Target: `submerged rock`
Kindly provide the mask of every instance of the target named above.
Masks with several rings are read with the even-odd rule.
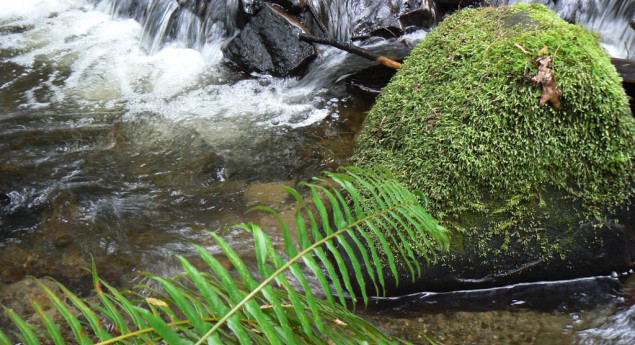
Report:
[[[264,206],[276,209],[285,203],[290,198],[290,194],[282,187],[294,187],[296,181],[287,181],[285,182],[253,183],[245,192],[244,198],[245,197],[247,206]]]
[[[389,293],[488,287],[528,281],[563,279],[602,274],[628,269],[631,264],[631,235],[635,232],[633,200],[635,192],[635,125],[621,81],[598,38],[581,27],[568,24],[543,5],[519,5],[496,9],[468,9],[449,17],[418,46],[382,93],[366,120],[358,139],[354,161],[362,167],[387,166],[410,188],[420,190],[429,197],[429,212],[451,231],[451,249],[427,267],[422,255],[423,276],[412,284],[403,276],[397,289],[394,285]],[[548,88],[535,82],[541,61],[545,63],[550,56],[553,60],[548,66],[562,95],[541,107],[540,100]]]
[[[250,20],[238,36],[231,41],[226,52],[228,58],[244,70],[270,74],[276,76],[284,76],[298,74],[302,68],[316,57],[316,52],[313,45],[300,40],[298,35],[302,30],[300,25],[274,7],[267,5]]]
[[[40,285],[44,285],[58,297],[62,300],[64,304],[74,316],[78,317],[82,314],[76,309],[65,301],[65,295],[61,288],[55,282],[45,279],[35,279],[27,278],[0,289],[0,305],[4,306],[18,314],[27,323],[44,329],[44,325],[41,319],[32,307],[32,303],[38,303],[44,312],[58,325],[62,326],[60,330],[63,335],[69,335],[71,331],[70,326],[65,323],[62,315]],[[7,330],[16,331],[14,323],[12,322],[7,313],[3,310],[0,314],[0,329],[6,332]],[[10,331],[6,333],[12,335]]]

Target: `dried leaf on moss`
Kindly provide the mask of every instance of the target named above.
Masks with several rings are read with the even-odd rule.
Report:
[[[551,103],[555,109],[560,109],[560,100],[559,98],[563,93],[557,85],[554,75],[549,67],[553,61],[553,56],[547,56],[536,59],[539,63],[538,73],[534,76],[532,80],[542,85],[542,94],[540,100],[540,107],[544,106],[547,102]]]

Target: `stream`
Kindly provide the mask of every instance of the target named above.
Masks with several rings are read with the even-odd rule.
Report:
[[[309,68],[304,78],[279,78],[240,71],[224,62],[221,49],[237,33],[233,15],[240,3],[236,0],[217,0],[218,10],[205,21],[184,11],[176,19],[172,16],[178,5],[172,0],[0,0],[0,287],[31,276],[51,276],[78,291],[87,291],[92,283],[81,267],[89,265],[92,255],[103,279],[124,287],[148,282],[140,270],[170,277],[182,271],[175,253],[197,262],[197,254],[191,243],[202,245],[215,255],[223,253],[206,232],[220,233],[247,262],[253,264],[252,236],[229,226],[249,220],[261,224],[277,245],[283,241],[272,218],[260,213],[244,213],[257,204],[284,210],[293,207],[292,198],[281,189],[345,164],[353,151],[353,140],[373,100],[353,93],[342,79],[372,64],[331,48],[319,47],[319,57]],[[383,301],[363,314],[387,331],[424,345],[426,335],[442,344],[635,344],[635,280],[617,275],[515,288],[441,294],[422,294]],[[635,11],[635,1],[560,0],[552,7],[562,16],[600,33],[611,56],[635,59],[635,32],[628,24]],[[342,39],[348,39],[362,1],[334,0],[311,0],[332,19],[328,29]],[[360,43],[379,52],[390,48],[374,41]],[[414,43],[426,36],[425,30],[407,35]],[[133,3],[144,3],[146,11],[134,7]]]

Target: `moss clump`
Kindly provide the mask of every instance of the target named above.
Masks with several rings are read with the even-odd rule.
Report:
[[[356,143],[355,164],[366,167],[385,165],[412,188],[420,190],[430,199],[430,211],[446,226],[466,238],[456,238],[457,250],[466,245],[485,251],[503,251],[528,245],[540,247],[543,253],[551,253],[567,241],[565,234],[585,222],[610,220],[620,206],[630,205],[634,192],[635,126],[621,81],[598,37],[579,26],[568,24],[543,5],[518,4],[513,6],[497,8],[466,9],[449,17],[416,48],[381,94],[366,120]],[[553,56],[551,68],[562,92],[560,110],[548,105],[540,107],[541,86],[530,80],[538,71],[538,57]]]

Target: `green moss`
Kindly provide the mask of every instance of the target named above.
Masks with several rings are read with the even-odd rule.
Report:
[[[367,118],[357,140],[354,161],[359,166],[370,167],[384,164],[412,188],[420,190],[430,199],[430,212],[457,234],[486,241],[475,245],[482,246],[493,234],[505,239],[501,249],[506,251],[511,238],[517,243],[538,243],[545,252],[556,249],[564,233],[587,221],[606,221],[617,208],[629,204],[634,194],[635,126],[620,79],[596,36],[580,26],[568,24],[543,5],[518,4],[510,7],[463,10],[449,17],[417,47],[382,93]],[[531,80],[538,70],[538,58],[546,55],[553,56],[552,70],[562,92],[560,109],[539,105],[542,88]]]

